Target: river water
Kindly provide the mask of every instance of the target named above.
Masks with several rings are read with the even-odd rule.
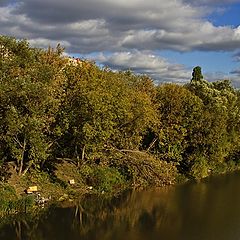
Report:
[[[7,240],[89,240],[202,240],[240,240],[240,172],[236,172],[228,175],[211,177],[199,183],[190,183],[158,189],[153,189],[138,191],[132,191],[126,192],[112,199],[92,197],[77,202],[74,207],[66,204],[61,207],[53,207],[43,213],[35,219],[29,218],[25,216],[13,220],[0,228],[0,239]]]

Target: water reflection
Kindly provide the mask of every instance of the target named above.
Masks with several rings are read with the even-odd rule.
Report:
[[[91,240],[99,239],[110,240],[118,240],[122,239],[137,240],[149,239],[186,240],[234,240],[240,239],[240,194],[238,190],[240,183],[240,172],[225,176],[213,177],[197,184],[191,183],[175,187],[170,187],[159,189],[155,189],[140,191],[125,192],[121,196],[111,199],[92,197],[76,202],[74,207],[67,205],[50,208],[49,211],[34,219],[21,218],[3,226],[0,230],[0,239],[6,240],[11,239],[23,240],[27,239],[36,240],[86,239]]]

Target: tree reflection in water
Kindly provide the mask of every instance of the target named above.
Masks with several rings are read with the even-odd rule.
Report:
[[[140,239],[151,231],[163,226],[168,226],[171,222],[175,222],[175,228],[177,223],[174,217],[169,217],[169,213],[176,210],[170,200],[171,192],[174,188],[164,188],[160,190],[136,191],[129,191],[124,193],[117,197],[109,198],[102,196],[89,196],[84,199],[76,201],[75,206],[70,206],[67,202],[60,207],[55,207],[49,208],[48,212],[39,217],[32,219],[27,219],[21,218],[21,220],[15,221],[5,229],[5,234],[11,237],[3,239],[37,239],[39,240],[56,239],[125,239],[127,233],[129,239]],[[9,234],[7,229],[15,229],[15,236]],[[173,206],[172,210],[168,207]]]
[[[110,240],[118,240],[122,239],[135,240],[151,239],[196,240],[222,240],[229,239],[234,240],[240,239],[240,192],[236,190],[240,184],[240,173],[229,175],[211,178],[197,184],[191,183],[179,186],[148,190],[126,192],[116,197],[108,198],[103,195],[99,197],[95,196],[88,196],[73,203],[66,202],[59,206],[50,208],[42,214],[32,218],[24,216],[2,226],[0,230],[0,239],[8,240],[13,239],[50,240],[64,240],[68,239],[75,240],[93,240],[97,239]]]

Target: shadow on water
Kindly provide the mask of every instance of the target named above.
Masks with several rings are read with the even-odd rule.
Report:
[[[70,239],[72,240],[81,239],[96,240],[94,239],[115,240],[125,239],[134,240],[152,239],[183,240],[234,240],[240,239],[240,192],[237,190],[240,185],[240,173],[236,172],[228,175],[213,177],[206,179],[199,183],[189,183],[177,186],[139,191],[132,191],[126,192],[119,196],[111,199],[94,197],[87,197],[83,200],[76,202],[74,206],[64,205],[60,207],[53,207],[43,214],[33,219],[24,217],[11,221],[7,224],[3,225],[0,230],[0,239],[8,240],[12,239],[21,240],[25,239],[38,240],[61,240]]]

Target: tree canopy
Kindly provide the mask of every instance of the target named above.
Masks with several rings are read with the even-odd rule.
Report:
[[[74,65],[63,54],[63,49],[59,46],[45,50],[31,47],[27,41],[1,36],[0,41],[0,159],[2,163],[14,162],[19,176],[34,168],[42,171],[45,164],[49,162],[53,163],[60,159],[70,159],[79,167],[101,165],[116,169],[127,179],[144,179],[148,176],[161,176],[163,169],[170,172],[176,167],[179,173],[191,178],[200,178],[207,175],[211,172],[217,172],[237,167],[240,161],[239,137],[240,133],[240,95],[238,90],[234,89],[228,80],[209,82],[203,79],[200,66],[194,67],[191,82],[185,85],[169,84],[154,85],[153,80],[143,75],[137,75],[129,71],[125,72],[118,72],[105,68],[101,68],[91,61],[81,60]]]

